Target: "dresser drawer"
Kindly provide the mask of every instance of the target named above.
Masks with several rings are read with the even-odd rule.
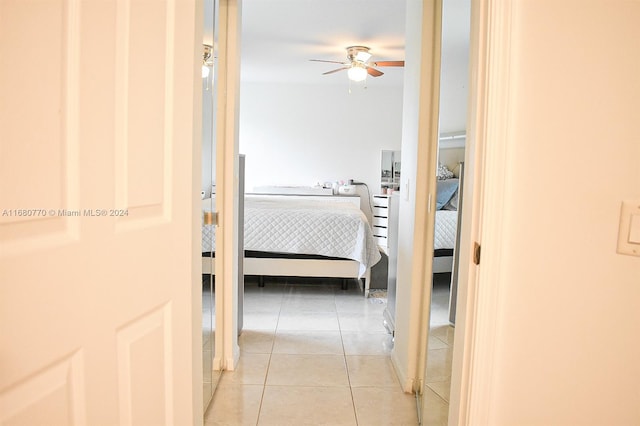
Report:
[[[386,217],[384,218],[388,217],[388,208],[380,207],[374,207],[373,210],[373,216]]]
[[[386,237],[378,236],[374,236],[374,238],[379,246],[385,247],[386,249],[387,245],[387,239]]]
[[[389,198],[386,196],[374,196],[373,199],[373,206],[376,207],[388,207],[389,205]]]
[[[373,229],[373,235],[376,236],[381,236],[386,238],[388,235],[388,231],[386,227],[382,227],[374,226]]]
[[[389,219],[385,217],[378,217],[374,216],[372,222],[372,226],[377,227],[388,227],[388,225]]]

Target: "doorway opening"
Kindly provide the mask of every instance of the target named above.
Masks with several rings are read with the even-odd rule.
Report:
[[[352,280],[343,291],[341,280],[301,278],[270,278],[262,288],[253,277],[247,275],[244,287],[242,331],[239,338],[241,356],[238,368],[232,372],[224,372],[216,393],[210,414],[214,416],[229,410],[214,410],[218,399],[224,400],[222,392],[234,388],[260,398],[260,416],[269,416],[268,405],[281,386],[296,386],[298,393],[304,394],[300,381],[319,367],[293,377],[280,376],[278,366],[299,363],[303,369],[310,356],[319,359],[329,367],[337,363],[341,367],[323,369],[327,387],[332,388],[326,398],[347,393],[343,401],[351,401],[350,414],[355,419],[374,412],[361,408],[385,392],[393,392],[393,399],[408,401],[406,412],[415,414],[414,397],[403,393],[399,383],[392,385],[395,373],[387,355],[393,338],[384,328],[382,318],[383,298],[365,298],[357,284]],[[398,151],[401,139],[402,86],[392,87],[388,85],[401,70],[386,70],[378,88],[372,81],[366,90],[350,90],[346,75],[337,83],[327,84],[333,76],[322,76],[322,70],[305,57],[301,65],[313,67],[308,73],[321,83],[316,87],[284,81],[269,82],[251,81],[248,74],[242,75],[240,118],[240,152],[246,155],[246,189],[248,194],[260,185],[323,186],[351,179],[364,185],[354,185],[361,198],[361,208],[371,218],[370,196],[380,193],[380,157],[383,150]],[[254,50],[243,34],[241,53],[259,58],[260,78],[265,78],[266,70],[274,62],[265,49]],[[316,19],[282,22],[300,2],[292,1],[287,13],[278,13],[275,22],[284,30]],[[243,19],[249,19],[252,7],[265,7],[265,11],[256,17],[265,22],[265,13],[275,8],[267,2],[247,2],[243,2]],[[360,380],[370,380],[376,390],[373,395],[364,396],[367,387]],[[274,55],[281,75],[288,58]],[[374,119],[382,103],[385,111],[385,119]],[[397,2],[385,1],[385,8],[397,9]],[[353,15],[338,11],[338,19]],[[324,26],[322,42],[329,44]],[[250,69],[243,58],[243,73]],[[405,16],[401,10],[400,21],[404,26]],[[302,116],[306,116],[315,117],[315,124]],[[377,53],[381,58],[384,53],[381,46]],[[323,164],[322,168],[312,169],[314,164]],[[340,98],[341,102],[331,102],[332,97]],[[389,60],[399,56],[389,52]],[[245,141],[250,141],[252,145],[248,150]],[[321,410],[330,415],[333,410]],[[334,21],[326,18],[323,24]],[[250,25],[249,31],[259,27]],[[349,6],[357,7],[357,1]]]

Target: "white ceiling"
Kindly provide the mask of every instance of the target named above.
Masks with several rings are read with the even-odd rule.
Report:
[[[363,45],[371,48],[372,60],[404,60],[405,32],[405,0],[242,0],[241,71],[241,80],[248,82],[282,82],[312,84],[347,84],[346,71],[323,76],[322,73],[340,67],[338,64],[312,62],[308,59],[346,61],[346,46]],[[446,0],[443,6],[443,43],[442,48],[443,86],[466,87],[466,81],[446,82],[447,76],[460,75],[460,72],[448,72],[449,68],[467,67],[470,0]],[[386,74],[378,78],[369,77],[367,85],[402,85],[403,68],[385,67],[379,69]],[[209,15],[210,6],[205,1],[205,13]]]
[[[243,81],[266,82],[291,82],[315,84],[346,84],[346,71],[323,76],[323,72],[339,68],[340,64],[319,63],[308,60],[315,59],[346,61],[346,47],[353,45],[363,45],[371,48],[372,60],[404,60],[405,0],[242,0],[241,77]],[[402,84],[402,68],[381,68],[385,75],[374,79],[386,84]]]

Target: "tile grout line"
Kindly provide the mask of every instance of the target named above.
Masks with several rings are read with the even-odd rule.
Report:
[[[425,383],[426,386],[439,398],[447,405],[447,407],[449,406],[449,402],[438,392],[430,386],[429,387],[429,383]],[[432,382],[430,383],[434,383],[436,382]]]
[[[336,314],[338,322],[338,328],[339,330],[344,362],[346,372],[348,381],[351,398],[352,405],[356,426],[359,424],[358,418],[355,401],[353,393],[353,388],[351,382],[351,378],[349,372],[349,366],[347,361],[343,335],[342,325],[340,321],[340,316],[338,310],[338,308],[335,297],[334,302],[336,309]]]
[[[288,284],[285,284],[280,300],[280,307],[277,314],[277,319],[275,327],[273,334],[273,338],[269,354],[269,359],[263,383],[263,387],[259,405],[258,409],[258,413],[256,421],[256,426],[259,426],[260,418],[262,411],[267,384],[268,377],[275,344],[280,316],[282,312],[282,308],[284,297],[284,290]]]

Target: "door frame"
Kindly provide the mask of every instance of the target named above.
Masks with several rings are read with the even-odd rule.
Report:
[[[238,341],[238,229],[239,213],[238,209],[239,193],[239,112],[241,4],[241,0],[219,0],[219,46],[218,69],[216,75],[218,86],[214,120],[216,144],[216,210],[218,214],[218,225],[216,231],[216,247],[222,250],[216,250],[215,264],[216,278],[215,320],[216,324],[214,370],[234,370],[239,362],[240,352]]]
[[[498,331],[495,326],[500,302],[500,290],[505,286],[500,273],[501,244],[503,213],[502,208],[506,187],[504,176],[508,174],[509,159],[509,113],[510,43],[513,1],[482,0],[472,1],[469,68],[470,96],[467,122],[465,195],[467,200],[462,210],[462,222],[457,316],[453,358],[449,424],[488,424],[492,385],[492,376],[495,354],[493,347]],[[238,235],[233,232],[237,218],[238,179],[239,55],[241,20],[241,0],[220,0],[220,25],[219,92],[216,136],[218,140],[216,171],[219,219],[220,241],[224,256],[216,256],[216,274],[223,279],[216,300],[216,340],[215,368],[234,370],[239,359],[239,348],[237,342],[237,258],[234,247]],[[470,260],[475,241],[483,244],[481,269]],[[417,344],[418,370],[426,369],[426,356],[420,354],[427,346]],[[426,343],[429,323],[421,320],[418,340]],[[430,296],[423,294],[422,301],[423,312],[429,312]],[[429,104],[436,93],[421,94],[421,103]],[[429,188],[430,182],[416,179],[416,187]],[[428,148],[438,141],[428,136],[423,143]]]
[[[496,325],[499,321],[498,314],[501,310],[501,292],[507,287],[501,271],[503,223],[505,219],[503,207],[507,188],[507,177],[510,173],[509,119],[511,64],[511,32],[514,4],[513,0],[483,0],[476,2],[472,0],[470,42],[470,97],[467,122],[467,140],[465,158],[466,171],[464,192],[467,201],[462,210],[462,224],[459,280],[458,311],[454,341],[449,416],[449,424],[490,424],[490,413],[493,396],[493,374],[495,362],[495,345],[499,331]],[[481,255],[482,269],[471,260],[475,242],[482,245]]]

